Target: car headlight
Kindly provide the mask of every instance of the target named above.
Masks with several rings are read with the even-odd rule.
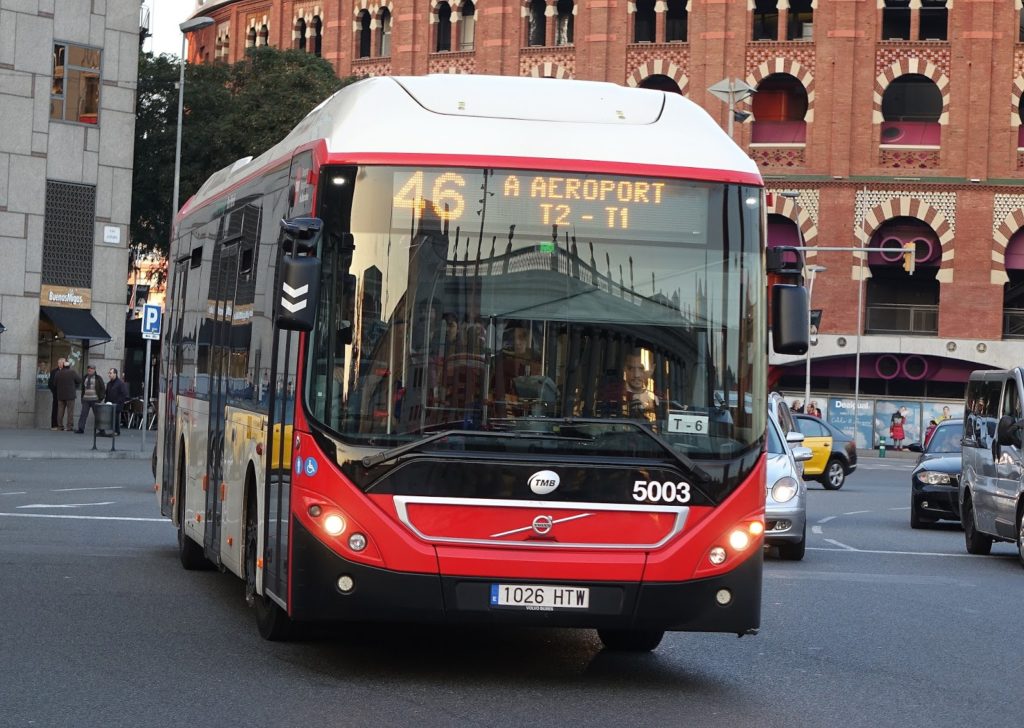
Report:
[[[795,479],[789,476],[786,476],[779,479],[771,488],[771,497],[778,503],[784,503],[794,498],[799,491],[799,484]]]
[[[933,485],[942,484],[946,485],[954,482],[953,477],[946,473],[931,471],[922,471],[917,476],[919,481],[923,483]]]

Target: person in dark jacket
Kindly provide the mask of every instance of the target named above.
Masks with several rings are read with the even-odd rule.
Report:
[[[55,387],[58,404],[58,425],[63,423],[63,429],[70,432],[74,430],[74,411],[79,387],[83,381],[81,377],[65,360],[63,366],[54,376]]]
[[[65,362],[64,358],[59,358],[55,367],[50,371],[48,379],[48,388],[51,392],[52,401],[51,412],[51,430],[60,430],[61,428],[58,419],[58,401],[56,389],[55,376],[58,371],[62,368]]]
[[[121,411],[125,402],[128,398],[128,392],[126,383],[119,377],[117,368],[111,368],[108,373],[109,379],[106,386],[106,391],[105,395],[106,401],[115,405],[114,420],[115,434],[120,435],[120,429]]]
[[[88,365],[86,375],[82,381],[81,387],[82,399],[82,410],[78,422],[77,434],[83,434],[89,413],[93,410],[95,405],[103,401],[105,396],[105,385],[101,376],[97,375],[93,365]]]

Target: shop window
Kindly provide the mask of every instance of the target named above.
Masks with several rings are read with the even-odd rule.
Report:
[[[806,90],[801,82],[792,75],[779,73],[768,76],[759,83],[752,101],[752,107],[754,118],[751,141],[754,143],[797,144],[806,142],[806,124],[804,120],[808,107],[808,100]]]
[[[62,43],[53,46],[53,76],[50,99],[50,118],[55,120],[91,124],[98,124],[100,76],[100,50]]]
[[[652,44],[655,40],[656,24],[655,5],[654,0],[638,0],[636,3],[636,10],[634,16],[634,43],[641,43],[648,42]]]
[[[943,102],[941,92],[933,80],[920,74],[906,74],[893,80],[886,89],[882,101],[883,124],[881,130],[881,144],[911,146],[939,146],[941,139],[941,127],[938,122],[942,112]]]
[[[475,6],[472,0],[464,0],[461,9],[461,14],[459,32],[459,51],[473,51],[475,43]]]
[[[910,15],[910,0],[885,0],[882,12],[882,40],[910,40]]]
[[[923,40],[947,40],[948,13],[947,0],[922,0],[922,5],[920,11],[920,22],[919,37]]]
[[[778,27],[779,15],[777,5],[777,0],[756,0],[753,12],[753,19],[752,40],[757,41],[765,40],[774,41],[778,39]]]
[[[451,8],[448,2],[442,2],[438,7],[437,16],[438,16],[435,51],[438,52],[447,52],[451,50]]]
[[[574,0],[558,0],[556,7],[557,14],[556,21],[556,32],[555,45],[573,45],[574,19],[573,11],[574,7]]]
[[[668,4],[666,19],[666,42],[686,42],[688,38],[688,19],[687,0],[671,0]]]
[[[791,0],[787,21],[787,40],[811,40],[813,36],[813,13],[812,0]]]

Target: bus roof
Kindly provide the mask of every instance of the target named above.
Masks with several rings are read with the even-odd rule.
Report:
[[[345,87],[318,105],[279,143],[255,159],[242,159],[212,175],[186,206],[196,207],[271,163],[289,158],[294,150],[323,139],[329,156],[344,156],[347,161],[388,156],[417,155],[487,158],[493,166],[502,166],[502,161],[546,159],[594,164],[649,166],[689,170],[700,179],[746,179],[760,182],[758,168],[701,107],[680,95],[625,87],[606,82],[481,75],[437,74],[411,77],[388,76],[365,79]],[[673,176],[689,176],[683,171]]]

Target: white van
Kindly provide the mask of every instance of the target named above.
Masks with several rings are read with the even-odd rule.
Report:
[[[966,395],[962,449],[962,474],[959,485],[958,497],[967,551],[973,554],[988,554],[994,541],[1016,542],[1020,560],[1024,564],[1024,445],[1024,420],[1021,415],[1024,397],[1024,371],[1020,367],[1009,370],[976,371],[970,377]]]

